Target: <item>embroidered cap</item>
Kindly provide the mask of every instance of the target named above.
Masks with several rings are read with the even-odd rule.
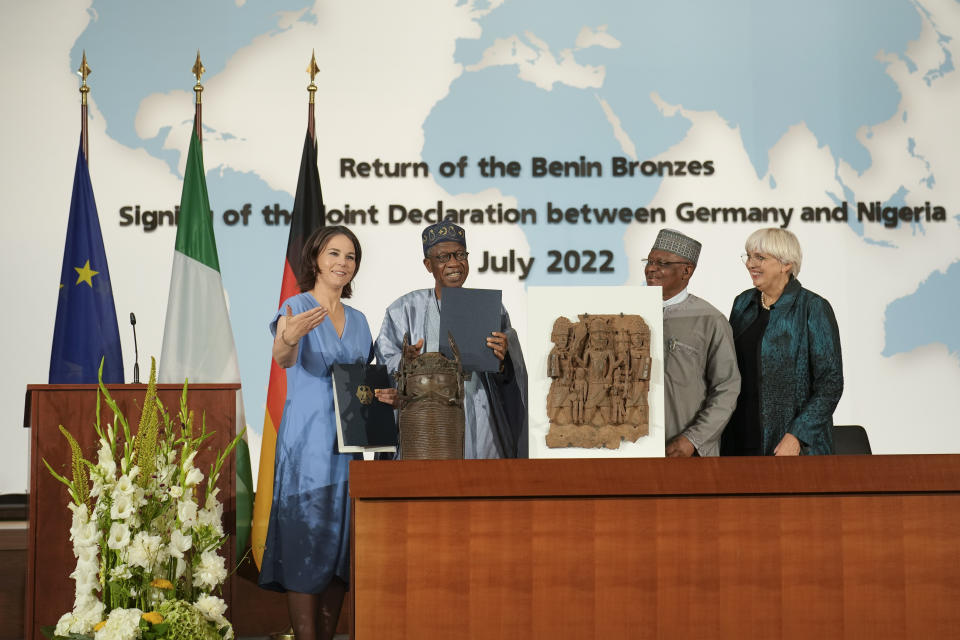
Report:
[[[463,228],[449,221],[442,221],[425,228],[422,233],[423,254],[426,257],[430,248],[442,242],[456,242],[466,247],[465,232]]]
[[[701,243],[678,231],[671,229],[661,229],[658,234],[653,246],[651,250],[660,250],[668,252],[689,260],[696,266],[701,248]]]

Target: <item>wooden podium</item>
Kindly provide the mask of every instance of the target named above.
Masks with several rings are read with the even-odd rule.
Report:
[[[99,440],[94,429],[97,385],[27,385],[25,425],[31,428],[30,443],[30,489],[25,636],[28,640],[41,640],[40,627],[55,624],[62,614],[72,609],[74,600],[74,583],[69,577],[75,566],[69,534],[72,513],[67,508],[70,498],[67,489],[49,473],[41,460],[45,459],[61,474],[70,478],[70,446],[57,427],[62,424],[76,438],[88,460],[95,458]],[[190,384],[188,390],[188,406],[195,414],[195,425],[198,429],[205,414],[207,428],[215,434],[205,442],[197,456],[196,466],[206,473],[217,452],[226,447],[235,435],[236,415],[236,396],[240,384]],[[135,433],[139,421],[146,385],[106,385]],[[235,458],[231,454],[222,470],[218,485],[224,508],[224,529],[231,537],[235,532]],[[174,415],[178,412],[182,385],[159,384],[158,397],[168,412]],[[233,537],[222,548],[228,567],[236,567]],[[112,411],[101,401],[101,424],[113,423]],[[228,605],[232,604],[232,581],[228,579],[223,588],[223,596]]]
[[[960,454],[783,458],[625,459],[351,462],[354,639],[651,638],[915,638],[954,637],[960,624]]]

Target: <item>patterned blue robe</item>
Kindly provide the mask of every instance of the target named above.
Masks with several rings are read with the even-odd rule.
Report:
[[[501,305],[501,331],[508,336],[508,348],[504,363],[504,373],[474,373],[471,380],[465,384],[464,412],[465,416],[465,458],[472,459],[515,457],[528,457],[526,399],[527,385],[525,365],[516,332],[511,328],[509,316]],[[414,291],[402,296],[388,307],[375,346],[376,362],[386,365],[391,374],[397,370],[401,358],[404,333],[410,333],[411,344],[424,339],[425,351],[439,351],[439,310],[434,288]]]

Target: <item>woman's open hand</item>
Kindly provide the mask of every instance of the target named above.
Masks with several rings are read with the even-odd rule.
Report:
[[[303,337],[322,323],[328,312],[325,308],[318,306],[295,315],[292,312],[290,305],[287,305],[283,325],[278,333],[282,341],[288,346],[294,346]]]

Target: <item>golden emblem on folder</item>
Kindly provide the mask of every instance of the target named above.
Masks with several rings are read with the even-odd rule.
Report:
[[[357,389],[356,395],[360,402],[364,405],[371,405],[374,395],[373,391],[370,386],[366,385],[359,385]]]

